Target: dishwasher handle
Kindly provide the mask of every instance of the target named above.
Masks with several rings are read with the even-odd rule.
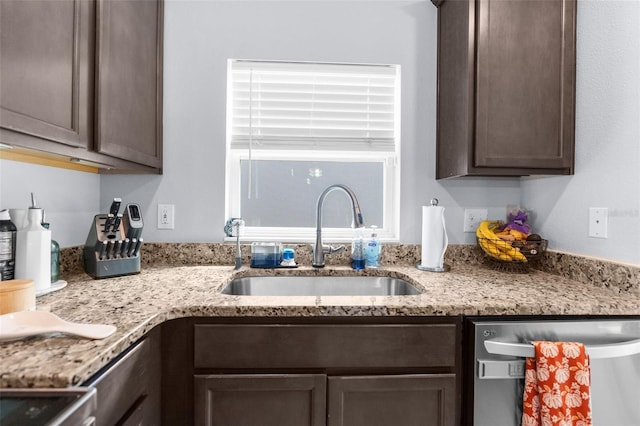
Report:
[[[640,339],[637,339],[628,341],[608,344],[588,345],[584,348],[591,359],[604,359],[628,356],[640,354]],[[535,351],[532,344],[524,343],[514,343],[491,340],[485,340],[484,343],[485,348],[489,354],[513,356],[517,357],[530,358],[535,357]]]

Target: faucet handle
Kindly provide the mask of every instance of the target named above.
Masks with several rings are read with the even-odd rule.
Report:
[[[244,227],[244,221],[240,218],[229,218],[226,223],[224,227],[224,232],[227,237],[237,237],[239,232],[241,232],[240,227]]]
[[[332,246],[323,246],[323,252],[325,255],[337,253],[342,251],[345,249],[345,245],[341,245],[336,247]]]

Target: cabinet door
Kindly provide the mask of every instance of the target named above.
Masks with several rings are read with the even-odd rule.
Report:
[[[1,0],[0,8],[0,127],[76,147],[88,147],[92,133],[94,6],[93,2],[82,0]]]
[[[320,426],[326,423],[326,375],[297,375],[293,374],[255,375],[242,375],[195,375],[195,424],[211,426],[223,425],[260,426],[302,426],[307,425]]]
[[[540,1],[534,0],[512,1],[478,0],[477,5],[477,79],[475,167],[572,168],[574,139],[575,36],[575,0],[556,0]]]
[[[456,421],[455,378],[455,374],[431,374],[423,375],[375,376],[329,377],[328,426],[386,426],[390,425],[417,426],[435,426],[454,425]]]
[[[97,151],[118,158],[158,168],[162,166],[162,57],[163,5],[162,0],[99,0],[97,10],[97,32],[96,131]]]

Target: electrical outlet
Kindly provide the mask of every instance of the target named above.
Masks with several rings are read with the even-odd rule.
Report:
[[[589,208],[589,223],[588,236],[596,238],[608,238],[607,234],[608,210],[607,208]]]
[[[470,232],[475,232],[477,228],[482,221],[487,220],[488,214],[488,209],[464,209],[464,227],[463,229],[465,233]]]
[[[158,210],[157,229],[174,229],[174,210],[175,206],[172,204],[158,204]]]

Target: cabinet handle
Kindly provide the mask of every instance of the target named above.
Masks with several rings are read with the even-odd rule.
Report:
[[[585,347],[587,353],[591,359],[604,359],[635,355],[640,354],[640,339],[637,339],[629,341],[605,344],[589,345]],[[503,355],[527,358],[531,357],[535,357],[535,351],[532,344],[524,343],[517,343],[503,342],[491,340],[485,340],[484,345],[488,353],[496,355]]]

